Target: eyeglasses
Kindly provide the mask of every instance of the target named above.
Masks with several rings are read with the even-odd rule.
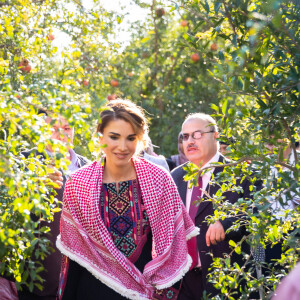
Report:
[[[203,132],[199,130],[192,132],[191,134],[185,133],[182,134],[181,137],[183,141],[188,141],[189,137],[191,136],[192,138],[197,140],[201,138],[204,133],[212,133],[216,131],[212,130],[214,131]]]

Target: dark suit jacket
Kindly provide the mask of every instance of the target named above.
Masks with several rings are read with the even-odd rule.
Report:
[[[45,280],[43,286],[43,290],[41,291],[35,287],[32,293],[32,298],[39,296],[47,297],[47,299],[55,299],[58,287],[59,280],[60,268],[62,256],[60,252],[56,247],[56,239],[59,234],[60,230],[60,222],[61,212],[56,212],[53,217],[53,221],[49,222],[43,221],[38,223],[39,228],[46,226],[50,227],[50,232],[41,236],[42,239],[44,237],[50,240],[50,246],[55,250],[46,256],[45,260],[42,261],[45,270],[38,274]],[[20,153],[27,158],[31,155],[38,157],[43,161],[47,157],[43,153],[39,153],[34,149],[27,152]],[[55,189],[55,196],[58,200],[62,202],[63,198],[64,187],[67,179],[65,175],[63,175],[63,187],[59,189]],[[78,158],[78,167],[80,168],[89,163],[89,160],[82,156],[76,154]],[[29,296],[29,292],[24,285],[22,292],[18,292],[21,300],[23,297],[23,293],[26,293],[27,297]],[[39,217],[31,214],[31,218],[35,221],[38,221]]]
[[[212,258],[209,254],[213,254],[213,257],[223,257],[223,254],[232,252],[227,241],[231,239],[236,241],[241,239],[245,232],[244,228],[240,228],[239,231],[226,234],[226,239],[216,245],[211,245],[209,248],[206,244],[206,234],[209,225],[207,224],[206,217],[214,214],[213,205],[211,201],[204,201],[199,205],[194,224],[200,228],[200,233],[197,237],[197,244],[202,267],[203,281],[204,287],[207,292],[216,295],[218,292],[211,284],[207,282],[207,278],[208,270],[212,262]],[[171,172],[171,174],[178,188],[179,193],[184,204],[186,203],[187,182],[183,181],[186,171],[182,169],[185,164],[178,167]],[[250,198],[249,185],[250,185],[249,181],[245,180],[243,182],[237,181],[237,185],[243,187],[243,193],[229,192],[223,194],[228,202],[235,203],[240,198]],[[208,185],[206,189],[207,193],[212,197],[216,194],[220,187],[216,185]],[[233,218],[228,218],[224,220],[220,220],[223,226],[225,231],[232,225],[235,219]],[[242,263],[242,257],[234,254],[232,260],[240,264]],[[224,169],[221,167],[216,167],[214,171],[215,176]],[[219,162],[228,163],[224,157],[220,155]],[[207,200],[207,196],[204,195],[203,200]]]

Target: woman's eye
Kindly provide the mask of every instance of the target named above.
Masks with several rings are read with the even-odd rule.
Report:
[[[111,136],[109,137],[113,140],[117,140],[117,137],[115,136]]]
[[[128,140],[131,141],[135,141],[136,139],[136,137],[129,137]]]

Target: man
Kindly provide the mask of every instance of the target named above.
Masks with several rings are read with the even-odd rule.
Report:
[[[19,300],[55,300],[56,298],[58,288],[61,260],[62,257],[60,252],[55,245],[56,239],[59,233],[61,211],[54,214],[53,220],[51,223],[44,221],[39,221],[39,227],[48,226],[50,227],[50,232],[44,236],[50,240],[50,245],[54,250],[42,262],[45,270],[38,274],[44,279],[42,292],[36,288],[31,292],[24,286],[22,291],[18,291]],[[75,153],[73,149],[71,148],[73,144],[74,130],[70,125],[66,119],[61,116],[54,120],[44,111],[39,111],[39,113],[45,114],[45,122],[52,125],[52,134],[50,138],[53,141],[57,140],[61,142],[67,147],[68,151],[67,158],[70,162],[67,173],[72,172],[80,168],[89,162],[87,159]],[[64,200],[63,199],[64,186],[66,181],[66,175],[53,167],[52,167],[48,176],[50,185],[56,187],[55,192],[55,197],[60,201]],[[35,150],[30,151],[21,153],[26,157],[33,155],[40,156],[42,160],[48,157],[54,157],[54,151],[51,145],[49,143],[46,147],[46,154],[39,153]],[[33,216],[33,219],[40,219],[36,216]]]
[[[201,300],[204,291],[211,296],[215,296],[218,292],[208,281],[207,274],[212,262],[211,254],[215,257],[223,257],[225,253],[231,252],[228,242],[233,236],[229,237],[225,232],[234,222],[234,218],[228,218],[209,225],[205,218],[214,214],[213,206],[211,201],[207,201],[207,195],[213,197],[220,187],[209,183],[213,173],[215,177],[223,168],[221,167],[213,167],[200,178],[199,186],[192,189],[188,189],[188,182],[183,181],[186,173],[182,165],[173,170],[171,174],[178,188],[180,195],[196,226],[200,227],[200,235],[197,236],[197,247],[196,251],[198,259],[196,257],[196,266],[186,274],[184,278],[178,300]],[[208,115],[200,113],[196,113],[188,116],[183,123],[182,128],[183,148],[185,154],[189,161],[203,168],[208,167],[217,162],[227,163],[226,159],[219,153],[217,139],[219,136],[218,129],[215,120]],[[240,198],[250,198],[249,182],[245,179],[242,183],[238,183],[243,189],[242,193],[225,192],[226,201],[233,203]],[[235,238],[240,239],[244,233],[242,227],[240,232],[235,232]],[[202,197],[200,205],[195,207],[194,201],[199,200],[199,196]],[[207,194],[203,193],[204,190]]]
[[[235,139],[232,137],[230,137],[227,142],[223,141],[219,141],[219,151],[225,158],[227,155],[229,150],[228,149],[229,146],[235,143]]]
[[[224,156],[226,156],[227,152],[227,147],[228,149],[229,144],[221,141],[219,143],[219,152]]]

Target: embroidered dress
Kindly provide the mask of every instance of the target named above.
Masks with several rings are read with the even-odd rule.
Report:
[[[117,187],[115,183],[106,183],[102,186],[100,201],[100,208],[101,216],[104,221],[104,223],[112,237],[115,246],[133,263],[137,261],[147,240],[147,236],[150,231],[150,225],[146,210],[143,204],[140,191],[137,180],[130,180],[117,183],[119,189],[117,192]]]

